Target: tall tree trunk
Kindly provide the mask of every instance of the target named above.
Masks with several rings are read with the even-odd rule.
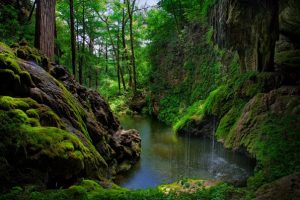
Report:
[[[39,50],[53,61],[55,56],[55,7],[56,1],[54,0],[37,0],[36,22],[35,44],[35,47],[39,49]]]
[[[121,77],[122,85],[125,92],[126,90],[126,86],[124,78],[124,75],[122,67],[120,63],[120,35],[119,24],[118,22],[118,27],[117,42],[117,61],[120,74],[120,79]]]
[[[74,10],[74,0],[70,0],[70,24],[71,28],[70,26],[71,34],[71,43],[72,59],[72,64],[73,74],[76,79],[76,44],[75,27]]]
[[[107,20],[102,20],[105,22],[107,30],[111,43],[113,51],[113,52],[115,59],[117,70],[118,85],[119,93],[121,92],[120,81],[120,65],[118,57],[118,53],[113,39],[111,33],[109,25]]]
[[[98,78],[99,72],[99,68],[95,68],[95,81],[96,91],[98,88]]]
[[[123,53],[122,58],[123,64],[126,68],[127,66],[129,77],[129,84],[128,82],[129,87],[132,87],[133,83],[132,82],[132,71],[130,65],[128,65],[129,58],[128,53],[126,42],[126,33],[125,31],[127,22],[125,12],[125,8],[123,8],[122,11],[122,28],[121,33],[123,49]],[[125,6],[126,0],[123,1],[123,2]]]
[[[134,43],[133,26],[133,13],[135,4],[135,0],[133,0],[133,2],[134,3],[130,4],[130,0],[127,0],[127,6],[129,19],[130,31],[130,35],[131,53],[131,62],[133,73],[133,83],[134,91],[136,94],[137,88],[137,84],[136,69],[135,56]]]
[[[109,42],[105,41],[105,52],[106,66],[105,71],[107,74],[108,70],[108,43]]]
[[[91,36],[90,35],[89,50],[91,55],[93,55],[94,49],[94,38]],[[89,63],[89,64],[89,88],[92,88],[92,76],[93,78],[92,73],[93,75],[92,70],[93,72],[92,67],[91,63]]]
[[[86,26],[85,21],[85,2],[86,1],[82,0],[82,29],[83,27],[82,40],[81,59],[79,69],[79,83],[82,84],[83,82],[83,70],[84,60],[85,44],[85,38],[86,40],[85,31]]]

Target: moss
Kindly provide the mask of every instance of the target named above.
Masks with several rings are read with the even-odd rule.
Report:
[[[254,132],[259,138],[253,142],[253,149],[266,177],[267,177],[268,181],[272,181],[283,176],[285,176],[300,170],[300,153],[298,150],[300,143],[300,134],[299,118],[295,115],[291,114],[280,116],[273,114],[271,114],[262,121]]]
[[[222,85],[218,87],[218,88],[211,92],[205,101],[205,104],[204,109],[206,114],[217,116],[222,116],[229,110],[233,103],[232,94],[231,89],[226,85]]]
[[[61,120],[59,116],[48,107],[46,106],[40,106],[34,111],[38,114],[40,121],[40,122],[42,126],[48,126],[57,127],[63,129],[65,129],[65,125],[64,124]]]
[[[29,86],[33,85],[33,82],[30,75],[27,71],[22,71],[19,76],[20,76],[20,79],[22,83]]]
[[[242,199],[247,196],[247,192],[243,189],[237,189],[225,183],[219,184],[215,186],[208,189],[202,189],[198,190],[193,193],[189,193],[183,192],[180,193],[170,192],[167,194],[163,192],[158,188],[139,190],[129,190],[122,188],[117,188],[103,189],[99,184],[94,181],[84,180],[84,181],[67,189],[51,190],[42,191],[32,190],[20,188],[16,188],[12,189],[9,193],[0,196],[0,200],[9,199],[13,196],[13,199],[22,200],[32,199],[39,200],[49,200],[53,199],[62,200],[62,199],[66,200],[70,199],[75,200],[84,200],[88,199],[93,200],[99,199],[112,200],[122,199],[123,200],[132,200],[136,199],[151,200],[163,200],[167,199],[172,200],[203,199],[218,199],[222,200],[237,199]]]
[[[299,69],[300,65],[300,50],[289,50],[291,51],[286,51],[278,53],[276,53],[275,57],[275,61],[277,64],[287,66],[291,68],[295,68]]]
[[[201,120],[204,114],[204,102],[202,101],[196,101],[192,106],[187,109],[186,114],[177,121],[173,127],[174,131],[178,132],[178,131],[186,126],[188,126],[188,123],[192,120]]]
[[[243,108],[245,104],[244,102],[239,102],[241,103],[236,104],[230,109],[228,113],[224,115],[221,119],[217,129],[216,134],[217,139],[223,141],[227,138],[228,138],[228,133],[229,135],[230,131],[240,116]]]
[[[0,109],[6,110],[15,109],[17,108],[22,110],[26,110],[33,107],[37,107],[37,102],[36,102],[30,98],[16,98],[5,96],[0,96]]]
[[[64,94],[65,102],[67,102],[68,105],[71,111],[71,113],[65,113],[69,116],[72,116],[69,118],[73,118],[75,117],[76,128],[79,128],[86,137],[91,141],[89,134],[86,127],[84,119],[86,118],[86,115],[84,110],[81,105],[74,97],[65,87],[63,84],[56,80],[54,80]]]
[[[0,50],[1,48],[0,55],[0,69],[8,69],[12,70],[15,74],[19,74],[22,71],[18,63],[17,64],[17,59],[16,57],[10,48],[5,45],[4,46],[1,42],[0,44]]]
[[[14,45],[13,46],[13,50],[17,57],[18,57],[25,60],[30,60],[36,63],[41,66],[48,72],[49,66],[50,61],[43,55],[39,53],[37,49],[29,47],[27,44],[16,44]]]
[[[28,109],[26,112],[27,115],[32,118],[39,119],[40,118],[39,115],[38,111],[35,109]]]
[[[28,118],[27,121],[28,124],[33,127],[37,127],[40,126],[40,123],[38,119],[34,118]]]
[[[0,88],[1,90],[1,94],[4,95],[17,95],[21,96],[29,92],[29,90],[28,86],[34,85],[33,84],[30,74],[20,68],[19,61],[11,49],[7,46],[3,47],[3,44],[0,43],[0,75],[2,88]]]
[[[18,163],[23,163],[24,167],[26,167],[28,162],[36,163],[27,167],[32,168],[39,170],[44,168],[46,163],[48,168],[51,168],[52,177],[65,177],[66,179],[83,173],[89,176],[97,178],[104,176],[107,165],[102,157],[90,143],[83,144],[79,138],[73,134],[56,127],[41,127],[38,119],[42,117],[39,109],[33,109],[29,107],[28,102],[32,102],[27,99],[16,99],[9,97],[1,97],[0,99],[8,101],[4,107],[5,109],[0,108],[0,135],[2,139],[0,142],[4,149],[2,156],[7,157],[12,150],[23,149],[26,153],[26,158],[23,156],[14,158],[10,158],[12,163],[16,162],[14,159],[18,160]],[[53,113],[49,108],[44,110],[48,112]],[[14,109],[19,106],[24,110]],[[38,108],[43,107],[40,105],[34,105]]]

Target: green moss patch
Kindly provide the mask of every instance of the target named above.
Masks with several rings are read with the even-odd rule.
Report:
[[[96,150],[92,144],[84,142],[85,144],[75,135],[63,129],[64,125],[58,116],[52,110],[45,106],[37,103],[29,98],[15,98],[2,96],[0,99],[0,137],[3,139],[0,141],[1,157],[6,159],[10,165],[20,165],[23,167],[51,174],[52,178],[67,179],[84,174],[90,177],[97,178],[106,177],[106,172],[107,164],[101,156]],[[0,176],[7,177],[6,171],[2,171]],[[23,175],[27,176],[21,172],[19,175],[21,180]],[[37,180],[44,178],[42,177],[36,177]],[[10,180],[9,176],[6,181]],[[3,184],[7,183],[3,180]]]
[[[12,47],[13,51],[17,57],[22,59],[24,60],[28,60],[32,61],[36,63],[42,67],[47,71],[49,70],[49,66],[50,62],[48,58],[41,54],[37,49],[29,47],[26,43],[22,42],[19,44],[14,44]]]

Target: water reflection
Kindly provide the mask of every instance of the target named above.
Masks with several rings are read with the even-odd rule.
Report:
[[[170,183],[184,177],[203,179],[212,179],[233,181],[234,182],[244,180],[253,172],[253,162],[242,155],[224,149],[222,145],[218,143],[213,144],[211,140],[205,139],[186,137],[177,137],[173,132],[171,128],[157,121],[150,118],[137,117],[133,118],[129,117],[124,117],[120,119],[124,128],[134,128],[140,131],[142,139],[142,146],[141,159],[137,165],[129,172],[119,177],[116,182],[122,186],[133,189],[153,187],[165,183]]]

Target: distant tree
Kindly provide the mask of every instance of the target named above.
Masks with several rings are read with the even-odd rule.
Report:
[[[37,48],[44,54],[52,60],[54,60],[55,52],[55,7],[56,1],[54,0],[37,0],[36,22],[35,44],[36,48]]]

